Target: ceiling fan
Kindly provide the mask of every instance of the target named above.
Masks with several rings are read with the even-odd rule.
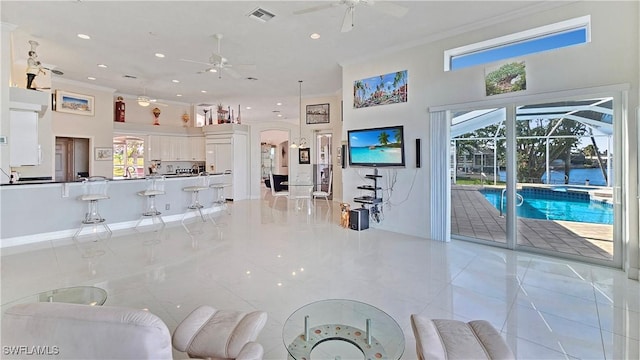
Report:
[[[294,12],[294,15],[299,15],[314,12],[331,8],[338,6],[344,5],[347,7],[340,32],[348,32],[352,30],[355,25],[354,23],[355,9],[358,5],[363,4],[369,6],[373,9],[382,13],[390,15],[399,18],[404,16],[408,12],[408,8],[386,1],[375,2],[372,0],[341,0],[329,3],[300,10]]]
[[[212,54],[209,59],[208,63],[193,60],[185,59],[179,59],[182,61],[195,63],[209,66],[203,70],[202,70],[197,73],[204,73],[208,72],[217,73],[219,78],[222,78],[222,73],[223,71],[227,73],[234,78],[241,78],[241,75],[233,69],[234,65],[230,64],[227,59],[221,55],[221,40],[224,36],[221,34],[215,34],[214,36],[217,41],[217,52]],[[241,68],[249,70],[255,69],[255,65],[251,64],[238,64],[235,68]]]
[[[146,93],[146,88],[145,88],[142,95],[137,96],[137,102],[139,106],[146,107],[151,105],[155,105],[167,107],[168,105],[163,103],[157,102],[157,99],[153,99],[147,96]]]

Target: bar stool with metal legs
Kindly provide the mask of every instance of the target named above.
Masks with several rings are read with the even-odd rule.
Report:
[[[229,183],[214,183],[209,186],[214,190],[213,206],[222,208],[222,210],[225,210],[227,214],[230,214],[229,206],[228,208],[225,193],[225,188],[232,185]]]
[[[191,193],[191,202],[183,216],[181,221],[183,226],[185,226],[184,222],[188,214],[192,211],[197,212],[201,218],[203,222],[207,222],[202,210],[205,206],[200,203],[199,196],[200,191],[209,190],[209,175],[204,172],[198,175],[195,180],[195,184],[191,186],[184,187],[183,191]]]
[[[146,208],[141,217],[136,224],[134,228],[137,228],[145,219],[151,217],[152,225],[158,223],[164,228],[165,223],[161,216],[161,212],[157,210],[155,200],[157,195],[165,195],[164,184],[165,176],[153,175],[146,178],[146,189],[142,191],[137,192],[137,195],[146,197]]]
[[[86,226],[93,226],[93,233],[97,233],[97,228],[99,224],[108,232],[109,236],[113,233],[102,217],[99,212],[98,201],[111,198],[107,195],[108,185],[108,181],[105,177],[99,176],[87,177],[83,182],[83,194],[77,199],[87,202],[87,211],[80,227],[72,238],[76,239],[81,233]]]

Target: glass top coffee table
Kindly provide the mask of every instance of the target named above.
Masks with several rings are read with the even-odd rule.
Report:
[[[91,286],[78,286],[76,287],[72,287],[62,288],[46,291],[22,298],[2,305],[2,311],[3,311],[17,304],[41,302],[58,302],[80,304],[95,306],[101,306],[106,302],[107,296],[107,292],[103,289]]]
[[[319,358],[344,359],[353,359],[353,350],[360,353],[363,359],[400,359],[404,351],[405,343],[403,331],[394,319],[383,311],[371,305],[357,301],[341,299],[330,299],[314,302],[306,305],[295,311],[286,321],[283,328],[283,340],[289,354],[289,359],[302,360],[310,360],[312,351],[322,343],[321,349],[317,348]]]

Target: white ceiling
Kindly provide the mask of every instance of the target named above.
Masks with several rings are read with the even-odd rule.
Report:
[[[13,34],[13,57],[16,62],[24,62],[30,48],[28,40],[39,41],[37,52],[41,62],[64,72],[63,78],[113,88],[117,93],[135,96],[143,93],[168,103],[175,102],[221,104],[235,108],[242,104],[243,122],[285,119],[296,123],[298,118],[299,80],[303,80],[302,97],[315,97],[341,94],[341,65],[405,47],[424,43],[558,5],[555,1],[393,1],[409,10],[401,19],[381,11],[385,4],[357,4],[355,10],[355,27],[345,34],[340,31],[347,6],[343,4],[319,11],[297,15],[293,12],[340,1],[44,1],[1,1],[0,5],[2,22],[18,25]],[[221,79],[214,73],[198,73],[209,66],[179,60],[188,59],[206,63],[218,47],[213,34],[222,34],[221,53],[232,64],[255,64],[255,69],[233,69],[243,76],[235,79],[223,71]],[[263,22],[251,18],[247,15],[259,7],[276,15],[272,20]],[[78,33],[90,34],[91,40],[77,38]],[[320,40],[311,40],[309,35],[315,32],[321,35]],[[166,54],[163,60],[154,56],[157,51]],[[277,119],[275,111],[280,111],[283,117]],[[106,64],[108,68],[99,68],[97,64]],[[131,74],[138,79],[123,78]],[[88,76],[96,77],[94,81],[87,80]]]

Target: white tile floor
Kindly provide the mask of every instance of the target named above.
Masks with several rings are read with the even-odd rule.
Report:
[[[191,223],[188,228],[196,234],[190,235],[179,225],[171,224],[161,232],[118,231],[104,244],[106,255],[86,260],[70,241],[43,242],[39,245],[3,250],[1,260],[2,304],[34,293],[54,288],[81,285],[95,285],[108,291],[107,305],[145,308],[162,318],[172,330],[192,309],[201,304],[240,310],[262,309],[268,312],[269,320],[258,340],[265,348],[265,359],[287,359],[281,328],[289,314],[307,303],[326,298],[347,298],[371,304],[389,313],[405,331],[406,345],[403,359],[416,359],[415,344],[409,320],[412,313],[435,318],[486,319],[499,329],[519,359],[639,359],[640,350],[640,285],[617,270],[455,241],[447,244],[373,229],[358,232],[338,227],[338,209],[328,209],[325,201],[318,201],[318,209],[309,217],[282,198],[275,201],[268,195],[267,199],[236,202],[230,206],[232,215],[222,214],[215,219],[224,226],[217,228],[210,223]]]

